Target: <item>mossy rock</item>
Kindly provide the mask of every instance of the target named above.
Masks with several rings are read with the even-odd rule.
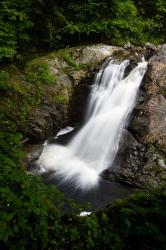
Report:
[[[45,58],[44,57],[42,58],[38,58],[33,60],[29,63],[27,64],[26,71],[26,80],[34,84],[55,84],[57,80],[55,76],[49,69],[48,63],[47,62]]]
[[[59,96],[55,96],[54,100],[56,101],[54,102],[57,102],[61,104],[67,105],[69,101],[67,97],[64,95],[57,95]]]

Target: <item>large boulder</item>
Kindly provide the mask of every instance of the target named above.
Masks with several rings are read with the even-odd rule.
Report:
[[[142,84],[137,104],[135,108],[124,139],[120,146],[120,150],[113,168],[107,171],[107,178],[118,181],[123,182],[142,187],[156,186],[166,181],[166,109],[166,70],[166,45],[158,46],[154,54],[150,59],[148,65],[148,69]]]

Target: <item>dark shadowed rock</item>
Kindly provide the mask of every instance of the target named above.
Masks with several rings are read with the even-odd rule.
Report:
[[[31,137],[31,141],[40,142],[44,142],[45,139],[57,133],[58,130],[63,126],[64,126],[67,120],[67,109],[68,108],[63,105],[57,105],[53,104],[49,106],[47,105],[43,105],[42,107],[33,109],[29,117],[29,121],[27,134],[30,139]]]
[[[156,46],[154,44],[150,43],[146,43],[145,46],[145,48],[153,51],[156,50]]]
[[[128,126],[129,131],[124,138],[124,142],[121,142],[119,154],[118,155],[114,167],[107,171],[107,179],[109,175],[111,180],[115,180],[123,182],[142,187],[156,186],[166,181],[166,109],[166,101],[165,97],[166,79],[166,44],[158,47],[155,53],[149,60],[148,69],[142,84],[140,94],[130,122]]]

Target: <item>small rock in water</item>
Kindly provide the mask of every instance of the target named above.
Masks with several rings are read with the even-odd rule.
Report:
[[[65,127],[64,129],[62,129],[57,133],[55,138],[57,138],[62,135],[66,134],[74,130],[74,128],[69,126]]]

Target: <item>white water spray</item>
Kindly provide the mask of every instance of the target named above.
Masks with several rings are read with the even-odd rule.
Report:
[[[129,116],[134,107],[139,87],[147,68],[147,63],[145,61],[138,63],[137,67],[132,70],[128,76],[124,79],[124,73],[126,68],[129,64],[129,60],[125,60],[121,64],[117,64],[112,61],[110,61],[104,69],[99,71],[91,91],[88,107],[87,109],[86,122],[82,129],[77,133],[67,146],[62,146],[55,144],[45,145],[44,149],[38,161],[38,164],[47,171],[54,171],[57,178],[62,182],[70,182],[74,183],[75,188],[86,190],[96,187],[99,183],[100,175],[104,170],[110,168],[113,164],[118,150],[119,144],[124,128],[128,121]]]

